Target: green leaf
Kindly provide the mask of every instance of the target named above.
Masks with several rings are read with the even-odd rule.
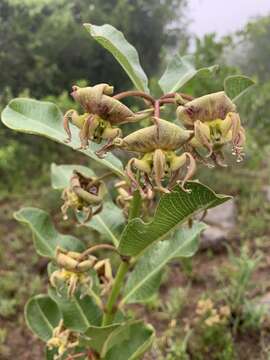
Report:
[[[198,73],[202,74],[209,75],[217,70],[218,66],[217,65],[196,69],[194,63],[194,57],[191,55],[187,55],[182,57],[178,54],[176,54],[169,63],[164,73],[160,79],[159,84],[164,93],[169,93],[178,91],[182,87]]]
[[[149,247],[142,257],[139,260],[129,277],[125,288],[123,298],[120,304],[146,301],[150,299],[159,287],[160,283],[161,272],[165,265],[173,259],[180,257],[192,257],[197,250],[199,245],[198,236],[202,230],[203,230],[207,227],[201,223],[196,223],[191,229],[187,228],[179,229],[174,235],[172,239],[166,241],[162,241]]]
[[[107,239],[111,241],[115,246],[119,246],[119,241],[117,237],[117,231],[121,225],[125,224],[125,219],[122,211],[110,200],[104,202],[103,208],[101,212],[93,217],[89,222],[83,223],[83,219],[78,214],[77,218],[83,225],[93,229],[98,232]],[[52,164],[51,169],[51,175],[52,187],[56,189],[63,189],[69,185],[69,180],[72,173],[75,168],[80,171],[87,176],[91,176],[90,174],[91,170],[86,167],[73,165],[60,165]]]
[[[154,337],[154,331],[151,325],[145,325],[141,322],[137,322],[130,325],[128,331],[129,329],[129,337],[127,338],[123,337],[123,341],[112,347],[105,356],[105,360],[136,360],[141,359],[142,355],[151,347]]]
[[[51,258],[55,257],[55,251],[58,245],[59,246],[67,250],[80,252],[84,250],[85,248],[84,244],[78,239],[72,236],[68,235],[64,235],[57,232],[47,212],[37,208],[27,207],[28,208],[23,208],[14,214],[15,219],[20,222],[27,224],[33,233],[34,245],[36,250],[39,255]]]
[[[78,171],[82,174],[87,177],[95,177],[95,173],[89,168],[85,166],[77,165],[57,165],[53,163],[51,165],[51,180],[52,188],[57,190],[61,190],[68,186],[69,182],[74,170]]]
[[[213,191],[204,185],[196,181],[191,181],[187,183],[187,188],[193,191],[189,193],[183,190],[178,186],[174,187],[171,193],[163,195],[158,205],[153,220],[147,224],[138,218],[131,220],[127,225],[123,231],[118,250],[123,255],[132,256],[136,256],[146,249],[149,245],[162,239],[165,237],[180,224],[200,211],[216,206],[230,199],[230,196],[220,195],[215,194]]]
[[[31,331],[35,333],[38,337],[44,341],[48,341],[52,336],[54,328],[58,326],[61,318],[61,315],[56,303],[52,299],[46,295],[38,295],[29,299],[25,307],[25,316],[26,322]]]
[[[235,76],[230,76],[225,79],[224,82],[224,89],[227,95],[234,101],[238,100],[249,88],[255,84],[253,80],[248,77],[239,75],[233,75]]]
[[[107,326],[89,326],[81,340],[81,343],[86,346],[90,347],[99,353],[101,353],[103,345],[108,337],[112,334],[114,330],[119,329],[120,326],[121,328],[121,324],[117,323],[116,324],[112,324]]]
[[[149,93],[148,84],[148,80],[146,75],[141,67],[138,54],[136,50],[126,39],[123,34],[112,26],[107,24],[100,26],[89,24],[83,24],[92,37],[100,44],[111,53],[123,68],[131,80],[134,85],[138,90],[143,91]]]
[[[109,360],[126,360],[137,359],[148,349],[152,342],[154,334],[152,327],[146,326],[140,321],[134,321],[133,320],[122,324],[114,324],[103,327],[95,327],[93,326],[88,328],[84,335],[87,336],[82,341],[85,345],[94,349],[100,354],[102,359]]]
[[[98,326],[101,322],[102,316],[101,310],[97,306],[91,297],[86,295],[81,299],[77,294],[73,297],[68,299],[62,296],[60,297],[53,288],[50,288],[48,292],[50,296],[58,306],[62,315],[64,321],[64,325],[71,330],[80,332],[84,332],[92,325]]]
[[[12,100],[4,109],[1,116],[2,122],[8,127],[14,130],[37,135],[41,135],[63,144],[77,150],[80,146],[80,143],[78,134],[79,130],[71,123],[72,141],[68,143],[64,142],[67,137],[63,127],[63,115],[57,106],[53,103],[24,98],[18,98]],[[122,163],[114,156],[110,154],[104,159],[100,159],[94,153],[101,145],[91,142],[87,150],[78,150],[99,163],[113,171],[116,175],[123,176],[123,170]]]

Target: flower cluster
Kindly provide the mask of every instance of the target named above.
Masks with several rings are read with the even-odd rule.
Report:
[[[119,194],[116,202],[126,211],[134,189],[138,189],[144,201],[149,202],[154,198],[155,192],[168,193],[174,185],[179,184],[183,190],[188,191],[185,187],[186,181],[192,178],[196,171],[196,161],[201,162],[209,166],[226,166],[224,159],[224,148],[227,144],[231,144],[233,154],[237,156],[237,161],[241,161],[243,156],[243,147],[245,143],[245,132],[235,105],[223,91],[206,95],[195,99],[188,95],[175,93],[166,94],[157,100],[148,94],[137,91],[129,91],[113,96],[113,87],[107,84],[99,84],[92,87],[81,88],[75,85],[71,94],[76,102],[80,104],[84,111],[83,115],[79,115],[75,110],[69,110],[64,117],[64,127],[68,135],[68,140],[72,139],[69,121],[80,129],[79,135],[83,149],[91,141],[99,143],[103,140],[108,141],[95,153],[102,158],[107,152],[119,148],[125,151],[137,154],[127,161],[125,185],[117,186]],[[148,108],[135,113],[119,100],[128,96],[138,96],[143,98]],[[136,122],[148,118],[153,124],[136,130],[124,137],[119,126],[125,123]],[[160,112],[165,104],[171,104],[175,106],[177,122],[160,118]],[[74,195],[74,188],[72,184],[70,189],[64,195],[66,202],[64,210],[68,207],[78,208],[78,199]],[[90,217],[94,214],[90,211]]]
[[[105,259],[99,260],[94,256],[87,253],[80,253],[66,250],[58,247],[55,259],[58,269],[53,272],[50,277],[50,284],[59,291],[63,291],[67,285],[67,296],[72,298],[79,288],[81,296],[86,295],[92,287],[92,277],[89,271],[92,270],[97,274],[100,286],[100,292],[101,296],[106,295],[111,288],[113,277],[111,268],[110,259]]]

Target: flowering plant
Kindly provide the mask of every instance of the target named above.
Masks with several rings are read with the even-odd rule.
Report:
[[[93,231],[88,244],[73,236],[58,233],[46,212],[35,208],[24,208],[15,213],[15,218],[31,227],[37,253],[49,260],[48,266],[49,282],[48,294],[34,296],[27,303],[25,309],[26,322],[32,331],[45,342],[47,359],[90,359],[123,360],[140,359],[151,346],[155,335],[154,327],[129,316],[126,310],[129,304],[146,302],[158,291],[164,267],[173,259],[192,257],[199,247],[199,234],[205,229],[205,225],[197,220],[196,214],[227,201],[231,197],[217,194],[196,179],[198,163],[208,167],[226,166],[226,148],[231,148],[237,161],[241,161],[244,155],[245,133],[234,101],[252,84],[251,80],[243,76],[233,76],[225,79],[224,90],[197,98],[179,91],[184,84],[201,72],[210,77],[217,67],[195,69],[190,56],[181,57],[177,55],[172,59],[159,82],[163,94],[157,98],[150,94],[147,78],[139,62],[138,54],[119,31],[109,25],[98,26],[84,24],[91,36],[112,53],[131,79],[135,89],[115,94],[113,86],[104,83],[82,88],[73,85],[71,95],[81,107],[81,114],[72,108],[64,114],[52,103],[20,98],[12,100],[3,111],[2,120],[5,125],[15,130],[45,136],[81,152],[90,158],[95,167],[71,165],[52,165],[52,187],[62,191],[64,220],[74,215],[78,224],[100,233],[96,239]],[[123,103],[126,97],[142,99],[142,109],[136,112]],[[164,119],[160,113],[169,106],[175,109],[176,119]],[[125,135],[121,125],[136,122],[138,129]],[[117,155],[121,152],[134,154],[123,163]]]

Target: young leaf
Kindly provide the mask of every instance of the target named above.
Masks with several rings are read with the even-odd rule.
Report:
[[[74,170],[76,170],[83,174],[84,176],[89,177],[95,177],[95,173],[89,168],[85,166],[77,165],[57,165],[53,163],[51,165],[51,182],[52,188],[57,190],[61,190],[68,186],[69,182]]]
[[[251,79],[245,76],[237,75],[227,77],[224,81],[224,89],[226,93],[232,100],[233,101],[235,101],[243,95],[249,88],[255,84],[255,82]]]
[[[166,241],[162,241],[149,247],[142,257],[139,260],[131,274],[129,276],[121,303],[131,303],[145,301],[151,298],[158,288],[160,284],[160,278],[161,272],[165,265],[173,259],[180,257],[192,257],[197,250],[199,245],[198,237],[201,231],[207,227],[201,223],[196,223],[191,229],[185,228],[178,230],[174,235],[172,239]]]
[[[7,127],[17,131],[44,136],[58,142],[77,150],[80,146],[80,143],[78,135],[78,129],[71,124],[72,141],[68,143],[65,142],[66,136],[63,126],[63,116],[58,107],[53,103],[24,98],[18,98],[13,100],[6,106],[1,115],[2,121]],[[78,150],[112,171],[122,177],[123,173],[122,163],[114,156],[110,153],[105,159],[101,159],[96,156],[94,152],[101,146],[92,142],[91,142],[87,150]]]
[[[103,208],[101,212],[93,217],[89,222],[83,223],[83,225],[93,229],[100,233],[104,237],[109,240],[116,246],[118,246],[119,242],[117,238],[117,231],[121,225],[125,224],[125,219],[122,212],[112,201],[109,200],[104,202]],[[51,175],[52,187],[56,189],[63,189],[69,185],[69,180],[72,173],[75,168],[77,169],[87,176],[94,176],[89,174],[91,170],[86,167],[81,166],[69,165],[58,165],[52,164],[51,169]],[[79,215],[77,220],[82,221]]]
[[[132,256],[136,256],[146,249],[149,245],[162,239],[165,237],[180,224],[196,214],[198,212],[218,205],[230,199],[230,196],[220,195],[215,194],[213,191],[204,185],[196,181],[191,181],[187,183],[187,187],[191,190],[191,194],[182,190],[179,186],[175,186],[171,193],[163,195],[159,203],[152,221],[148,223],[143,222],[141,219],[137,218],[130,221],[123,231],[118,250],[123,255]]]
[[[177,53],[172,59],[168,65],[167,68],[162,76],[159,81],[159,84],[164,93],[169,93],[178,91],[184,85],[196,75],[199,73],[203,73],[209,75],[218,69],[218,65],[196,69],[194,65],[194,59],[192,55],[187,55],[182,57]]]
[[[25,316],[26,322],[31,331],[44,341],[48,341],[52,337],[53,329],[58,326],[61,318],[61,315],[56,303],[52,299],[46,295],[38,295],[29,299],[25,307]]]
[[[58,306],[62,315],[64,321],[64,325],[68,328],[74,331],[83,332],[92,325],[98,326],[101,322],[102,315],[101,311],[97,306],[91,297],[86,295],[82,299],[77,295],[69,299],[65,298],[62,296],[60,297],[53,288],[50,288],[48,292],[50,296]]]
[[[68,235],[64,235],[57,232],[48,214],[44,211],[40,209],[29,207],[23,208],[14,214],[15,219],[20,222],[27,224],[32,231],[33,235],[34,245],[36,250],[39,255],[51,258],[55,257],[55,253],[57,246],[59,246],[67,250],[76,251],[80,252],[84,250],[85,248],[84,244],[78,239],[72,236]]]
[[[123,34],[112,26],[107,24],[100,26],[89,24],[83,24],[92,37],[106,49],[111,53],[123,68],[131,80],[134,85],[138,90],[143,91],[149,93],[148,84],[148,80],[140,64],[139,58],[138,54],[136,50],[126,39]]]

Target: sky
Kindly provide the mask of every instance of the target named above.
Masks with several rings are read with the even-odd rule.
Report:
[[[207,33],[212,32],[217,32],[219,36],[225,35],[234,31],[241,30],[248,20],[259,15],[264,15],[270,12],[270,0],[189,0],[189,16],[191,20],[190,31],[194,33],[198,36],[202,36]]]

